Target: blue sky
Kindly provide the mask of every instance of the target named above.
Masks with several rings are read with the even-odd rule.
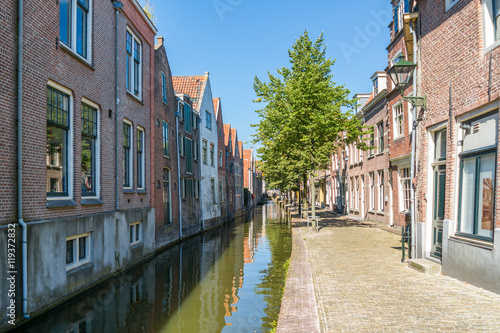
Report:
[[[267,82],[267,72],[275,73],[277,68],[289,66],[288,51],[296,40],[306,29],[314,41],[323,31],[327,50],[327,56],[337,60],[333,68],[335,83],[344,85],[354,93],[370,92],[372,88],[370,78],[375,71],[385,69],[387,65],[386,48],[389,42],[389,25],[391,18],[390,0],[377,1],[363,0],[358,1],[320,0],[299,1],[295,0],[150,0],[154,5],[158,35],[163,36],[173,75],[202,75],[206,71],[210,72],[213,97],[221,97],[224,123],[229,123],[238,129],[239,140],[249,142],[245,147],[251,147],[251,135],[255,130],[249,125],[258,123],[259,119],[255,111],[260,106],[252,101],[256,97],[252,86],[255,75]]]

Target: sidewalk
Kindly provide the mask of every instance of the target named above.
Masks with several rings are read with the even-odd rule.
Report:
[[[278,324],[277,332],[436,332],[500,332],[500,295],[495,294],[442,275],[435,276],[422,274],[401,263],[400,236],[385,231],[375,226],[360,223],[320,211],[319,232],[307,231],[304,220],[294,219],[294,246]],[[314,293],[307,286],[313,285]],[[315,303],[317,307],[307,305]]]

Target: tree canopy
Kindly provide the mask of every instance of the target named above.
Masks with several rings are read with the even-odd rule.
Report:
[[[368,148],[362,137],[369,132],[353,114],[356,100],[349,98],[350,91],[343,85],[338,85],[333,80],[332,68],[335,62],[326,56],[323,33],[313,43],[306,30],[288,52],[291,66],[277,69],[277,76],[268,72],[269,82],[264,82],[255,76],[254,87],[257,97],[255,102],[264,104],[263,108],[256,111],[260,118],[260,123],[252,126],[257,128],[253,141],[262,145],[257,151],[262,162],[261,169],[269,186],[286,189],[311,175],[316,170],[325,169],[330,161],[330,157],[338,148],[342,148],[347,144],[355,142],[358,148],[364,150]]]

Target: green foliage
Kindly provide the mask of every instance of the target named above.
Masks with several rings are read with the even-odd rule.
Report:
[[[150,20],[155,24],[157,23],[157,18],[156,18],[154,5],[150,2],[153,2],[149,0],[141,0],[141,4],[143,8],[144,11]]]
[[[327,57],[322,33],[314,43],[310,39],[306,30],[296,41],[289,52],[291,68],[283,67],[277,70],[277,76],[268,72],[269,82],[263,82],[255,76],[254,87],[257,97],[255,102],[266,104],[263,108],[256,111],[260,118],[260,124],[252,125],[258,129],[254,137],[254,143],[260,142],[262,146],[258,151],[259,157],[263,162],[260,168],[270,188],[277,187],[283,190],[304,180],[313,172],[327,167],[332,153],[347,144],[355,142],[358,148],[364,150],[368,149],[362,136],[368,133],[357,118],[352,115],[356,100],[349,99],[350,92],[345,86],[337,85],[333,80],[332,68],[335,62]],[[348,107],[349,111],[345,112],[341,109]]]

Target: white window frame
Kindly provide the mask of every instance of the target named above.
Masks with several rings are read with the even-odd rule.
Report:
[[[215,151],[215,145],[212,141],[210,144],[210,166],[213,167],[215,166],[215,155],[214,157]]]
[[[378,186],[378,211],[383,212],[384,210],[384,172],[383,170],[379,170],[378,173],[378,181],[379,179]]]
[[[377,126],[377,152],[378,154],[383,153],[385,149],[384,126],[384,122],[383,120],[379,122],[378,122],[376,126]],[[379,143],[382,142],[382,145]]]
[[[73,243],[73,263],[66,263],[66,271],[69,271],[86,264],[91,262],[92,249],[91,248],[92,245],[91,232],[66,237],[65,245],[67,246],[67,242],[72,241]],[[86,238],[85,243],[86,241],[85,249],[86,251],[84,259],[79,259],[80,254],[79,243],[79,239]],[[67,247],[65,253],[67,256]]]
[[[203,140],[202,143],[202,156],[203,164],[208,165],[208,142],[207,140]]]
[[[140,222],[135,222],[130,224],[129,227],[129,236],[132,235],[132,240],[131,242],[129,238],[130,244],[130,246],[138,245],[138,244],[142,243],[143,239],[143,225],[142,221],[138,221]]]
[[[500,45],[500,36],[496,40],[495,31],[495,24],[494,19],[495,21],[494,12],[494,0],[482,0],[483,24],[483,36],[484,52],[485,54],[491,51]]]
[[[179,141],[178,144],[179,155],[182,156],[184,156],[184,135],[179,133],[178,138]]]
[[[402,102],[398,102],[400,103],[396,103],[393,107],[393,122],[394,126],[393,135],[393,140],[396,140],[400,138],[404,137],[404,106]],[[398,115],[397,112],[400,108],[401,114]],[[401,119],[401,124],[397,123],[399,118]]]
[[[403,54],[401,50],[399,50],[396,54],[391,60],[391,66],[395,65],[398,61],[396,60],[401,57],[400,56],[404,55]]]
[[[449,11],[454,5],[460,1],[461,0],[445,0],[445,12]]]
[[[143,83],[142,72],[143,72],[142,68],[143,64],[143,45],[141,41],[129,27],[127,27],[126,30],[131,35],[132,39],[132,55],[129,60],[130,75],[129,78],[129,85],[130,89],[126,89],[131,95],[140,100],[142,100],[142,95],[143,91],[142,87]],[[138,94],[136,95],[134,91],[135,86],[133,85],[135,84],[134,80],[135,76],[134,55],[134,40],[139,44],[140,50],[139,49],[140,54],[138,70],[138,76],[139,80],[138,85]],[[127,52],[125,47],[125,53]],[[125,62],[126,61],[126,55],[125,57]]]
[[[74,173],[72,170],[74,170],[74,151],[73,147],[74,139],[74,125],[73,121],[74,113],[73,99],[74,97],[71,90],[53,81],[49,80],[47,86],[59,91],[69,96],[69,118],[68,141],[67,160],[68,172],[67,176],[68,178],[68,196],[46,196],[47,201],[68,200],[73,200],[73,195]],[[46,124],[47,127],[47,120],[45,120]]]
[[[100,186],[101,162],[100,155],[101,157],[100,151],[101,153],[100,146],[100,114],[101,116],[99,105],[95,103],[84,97],[82,97],[81,103],[89,105],[97,110],[97,137],[95,143],[95,178],[94,182],[95,188],[95,196],[85,196],[84,199],[95,199],[100,198]]]
[[[132,122],[127,119],[123,119],[122,126],[124,124],[123,123],[127,123],[130,127],[130,144],[129,165],[129,173],[128,186],[125,186],[125,180],[123,180],[122,184],[124,189],[133,189],[134,184],[133,181],[133,175],[134,167],[133,169],[134,157],[133,159],[134,151],[134,145],[135,143],[133,129],[134,128]],[[122,149],[123,147],[123,137],[122,138]],[[123,155],[122,157],[122,162],[125,157]],[[123,153],[123,148],[122,150],[122,155]],[[122,134],[123,136],[123,131],[122,130]]]
[[[219,150],[219,167],[223,167],[222,166],[223,159],[222,150]]]
[[[370,188],[370,210],[375,210],[375,179],[374,172],[370,172],[369,174]]]
[[[137,179],[138,190],[139,189],[144,190],[146,187],[146,176],[145,167],[146,169],[145,158],[146,153],[145,149],[147,145],[146,146],[145,140],[146,142],[146,137],[144,128],[137,126],[137,129],[136,134],[138,130],[139,131],[142,132],[142,138],[143,136],[142,143],[142,154],[141,161],[138,161],[138,151],[136,151],[137,161],[139,163],[141,163],[142,169],[141,175],[142,179],[142,185],[143,186],[139,187],[139,180]],[[136,149],[138,149],[138,146],[136,146]],[[139,175],[140,174],[136,175],[139,176]]]
[[[162,102],[166,104],[168,104],[167,93],[167,88],[166,86],[167,82],[165,73],[162,71],[161,70],[161,74],[162,90]]]
[[[89,9],[87,17],[87,56],[80,55],[77,51],[76,48],[77,33],[76,29],[77,23],[77,7],[78,5],[77,0],[68,0],[71,4],[71,25],[70,40],[69,45],[63,42],[58,35],[59,41],[58,45],[72,52],[76,56],[82,60],[90,64],[92,63],[92,34],[93,12],[93,1],[89,0]]]
[[[411,210],[411,201],[410,204],[410,208],[409,206],[407,210],[405,207],[404,187],[404,183],[405,181],[409,181],[410,191],[410,196],[411,194],[411,185],[412,187],[411,178],[411,170],[409,165],[404,165],[406,166],[400,166],[398,167],[399,189],[399,208],[400,212],[404,212],[405,213]],[[404,169],[408,169],[408,173],[407,177],[403,177]]]

